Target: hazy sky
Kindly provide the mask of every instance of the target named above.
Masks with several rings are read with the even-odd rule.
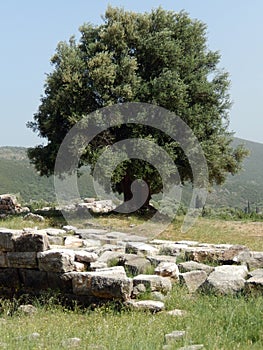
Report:
[[[78,28],[85,22],[90,22],[96,24],[102,23],[101,16],[109,3],[113,6],[119,6],[138,12],[148,11],[161,5],[165,9],[178,11],[185,9],[191,17],[199,19],[206,23],[208,27],[208,44],[210,49],[220,51],[222,57],[221,64],[230,74],[232,84],[230,92],[234,103],[230,115],[230,130],[235,132],[235,136],[249,140],[263,142],[263,119],[262,113],[263,91],[263,69],[262,65],[263,57],[263,0],[257,0],[160,0],[120,1],[114,0],[108,1],[100,0],[96,1],[80,0],[0,0],[0,34],[1,44],[0,67],[1,82],[0,89],[1,102],[0,119],[1,124],[0,141],[0,146],[8,145],[13,146],[32,146],[43,142],[30,130],[26,128],[26,122],[33,119],[33,114],[37,111],[45,80],[45,73],[51,72],[50,58],[54,53],[58,42],[66,40],[73,34],[78,38]]]

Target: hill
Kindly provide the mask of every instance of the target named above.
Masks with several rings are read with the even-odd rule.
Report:
[[[226,182],[223,186],[215,186],[212,192],[208,195],[207,205],[216,207],[228,206],[242,208],[246,207],[249,200],[252,208],[258,207],[262,209],[263,205],[263,144],[235,138],[234,143],[236,145],[242,143],[250,150],[250,155],[244,160],[243,169],[238,175],[233,176],[229,176]],[[0,147],[0,193],[19,193],[25,202],[42,199],[48,201],[55,201],[55,194],[53,182],[53,178],[40,177],[29,162],[26,153],[26,148],[20,147]],[[81,196],[95,196],[91,184],[91,178],[87,174],[79,179],[80,189]]]
[[[242,208],[246,207],[249,201],[251,207],[255,210],[257,206],[263,210],[263,144],[236,138],[233,145],[242,144],[250,151],[250,155],[244,160],[243,167],[240,173],[234,176],[230,175],[223,186],[215,186],[214,190],[208,197],[207,203],[215,207],[222,206],[228,206]]]
[[[26,153],[26,148],[14,147],[0,147],[0,193],[11,193],[18,194],[24,202],[28,202],[31,200],[39,200],[54,201],[55,199],[53,180],[52,178],[40,177],[29,162]]]
[[[54,186],[54,181],[53,177],[41,177],[30,163],[27,156],[26,151],[28,149],[21,147],[0,147],[0,194],[7,193],[13,193],[18,195],[24,203],[28,203],[32,200],[43,200],[49,202],[54,202],[56,198]],[[94,192],[91,187],[91,176],[85,172],[78,180],[80,191],[81,197],[94,196]]]

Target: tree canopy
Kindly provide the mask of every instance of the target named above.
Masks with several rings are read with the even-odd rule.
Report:
[[[28,127],[48,141],[46,144],[30,148],[28,152],[29,158],[41,175],[53,175],[57,153],[61,143],[68,132],[82,117],[101,108],[127,102],[142,102],[160,106],[176,114],[192,129],[200,144],[207,160],[210,183],[222,184],[229,173],[234,174],[238,172],[246,152],[242,147],[232,148],[233,135],[228,129],[231,103],[229,92],[230,79],[227,72],[219,69],[220,53],[209,50],[206,35],[206,25],[200,21],[191,19],[184,11],[177,13],[159,8],[147,13],[136,13],[117,8],[108,7],[101,25],[84,24],[80,28],[80,39],[70,38],[69,42],[60,42],[51,61],[54,70],[47,76],[44,93],[37,112],[34,116],[34,121],[28,123]],[[153,140],[170,154],[178,168],[182,182],[192,180],[191,168],[182,149],[170,138],[156,130],[129,124],[109,129],[104,135],[91,142],[81,165],[90,164],[93,170],[99,151],[107,145],[111,145],[125,138],[147,137]],[[141,178],[150,186],[150,194],[160,191],[162,187],[161,180],[156,169],[139,159],[132,159],[120,165],[113,176],[113,190],[123,193],[126,201],[131,198],[130,185],[134,179]]]

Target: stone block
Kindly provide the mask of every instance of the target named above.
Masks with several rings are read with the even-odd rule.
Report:
[[[263,276],[261,275],[254,275],[256,276],[252,277],[245,281],[245,292],[248,293],[256,295],[262,295],[263,293]]]
[[[37,253],[38,262],[39,266],[39,269],[43,271],[52,272],[64,273],[65,272],[74,271],[75,266],[74,265],[74,261],[75,255],[74,251],[65,249],[53,249],[55,250],[51,250],[43,252]]]
[[[142,300],[138,301],[134,300],[128,300],[125,305],[129,308],[134,309],[145,311],[149,311],[153,313],[156,313],[164,310],[165,308],[165,307],[164,303],[160,301],[150,300]]]
[[[167,262],[161,262],[155,269],[155,274],[164,277],[169,277],[173,279],[173,280],[177,280],[179,277],[179,271],[178,267],[175,263]]]
[[[14,268],[20,268],[35,269],[38,267],[37,258],[37,253],[35,252],[8,252],[7,255],[7,262],[9,267]]]
[[[102,269],[107,268],[107,264],[103,262],[102,262],[94,261],[96,262],[91,262],[89,268],[90,271],[96,271]]]
[[[120,259],[123,254],[119,252],[113,251],[109,251],[107,250],[100,255],[98,259],[98,262],[102,262],[107,264],[109,265],[113,265],[111,264],[117,265]]]
[[[206,280],[207,278],[207,274],[205,271],[199,270],[195,271],[191,271],[180,274],[180,283],[186,285],[189,292],[192,293],[196,291]]]
[[[216,269],[210,274],[205,282],[200,286],[199,290],[206,292],[206,291],[213,292],[216,294],[234,294],[238,292],[243,290],[245,285],[245,278],[247,277],[248,273],[247,267],[244,265],[239,266],[227,265],[219,266],[214,268]]]
[[[127,277],[123,267],[119,267],[117,268],[107,269],[103,269],[95,272],[73,273],[72,284],[73,282],[73,290],[74,294],[78,295],[82,295],[93,296],[100,299],[122,300],[126,300],[130,298],[131,293],[132,289],[132,280]]]
[[[50,248],[49,247],[49,243],[47,235],[44,233],[39,233],[35,231],[35,232],[29,231],[31,232],[24,232],[16,237],[14,241],[14,250],[17,252],[41,252],[45,251]]]
[[[151,256],[156,255],[159,253],[159,249],[152,246],[152,245],[142,242],[129,242],[126,244],[126,248],[125,252],[128,253],[143,255],[147,255]]]
[[[48,236],[48,240],[50,245],[63,246],[64,246],[64,237],[62,236]]]
[[[7,258],[6,256],[6,252],[1,252],[0,250],[0,268],[4,268],[8,267]]]
[[[12,288],[17,289],[20,287],[20,282],[18,272],[18,270],[14,268],[1,268],[0,271],[0,292],[2,287]]]
[[[190,247],[185,250],[185,256],[186,260],[191,260],[202,263],[205,262],[210,262],[222,264],[232,264],[238,262],[237,260],[241,259],[244,260],[246,255],[248,259],[251,253],[246,246],[240,245],[216,245],[209,244],[196,247]]]
[[[140,257],[136,256],[135,258],[131,259],[130,259],[124,263],[125,269],[127,273],[129,273],[134,276],[141,274],[147,273],[147,269],[148,271],[151,267],[151,265],[150,261],[143,257]]]
[[[74,249],[74,248],[78,248],[83,246],[83,240],[75,236],[66,236],[64,242],[65,247],[68,247]]]
[[[14,251],[14,240],[17,236],[21,235],[22,231],[17,230],[13,230],[2,228],[0,230],[0,251],[8,252],[9,251]]]
[[[248,278],[255,277],[262,277],[263,279],[263,269],[261,268],[253,270],[248,273]]]
[[[147,258],[151,263],[153,266],[157,267],[160,263],[164,262],[168,262],[176,264],[176,260],[177,260],[176,256],[162,255],[157,255],[153,256],[147,256]]]
[[[84,272],[87,271],[87,265],[83,263],[74,261],[74,271],[80,272]]]
[[[44,290],[48,288],[49,286],[48,284],[47,273],[44,271],[25,269],[19,269],[19,274],[22,286],[28,289],[37,290]]]
[[[214,267],[210,266],[206,264],[200,263],[193,261],[186,261],[188,262],[183,262],[178,264],[179,271],[182,273],[199,270],[201,271],[205,271],[208,275],[209,274],[214,271]]]
[[[172,287],[171,281],[170,278],[158,276],[156,275],[148,275],[142,274],[133,278],[133,286],[135,287],[139,284],[143,284],[146,288],[146,290],[152,292],[157,291],[166,294],[171,291]]]
[[[81,250],[79,251],[75,251],[75,260],[78,262],[85,263],[89,263],[94,262],[98,260],[98,256],[97,254],[93,252],[89,252]]]
[[[62,292],[71,293],[73,293],[72,283],[72,279],[74,272],[63,273],[47,272],[48,287],[53,290],[58,290]]]
[[[263,268],[263,252],[257,251],[253,251],[252,250],[250,260],[249,258],[247,262],[249,270],[257,269],[259,268]]]
[[[160,254],[164,255],[173,256],[184,256],[184,253],[185,251],[188,247],[189,246],[185,244],[173,243],[167,243],[160,246]]]

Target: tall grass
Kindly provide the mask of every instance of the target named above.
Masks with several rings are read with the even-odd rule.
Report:
[[[184,288],[176,285],[166,302],[167,309],[180,308],[188,311],[185,317],[173,317],[164,312],[157,314],[136,311],[129,311],[122,307],[117,308],[112,304],[99,307],[94,310],[76,308],[72,310],[67,309],[60,304],[49,302],[45,304],[37,303],[37,312],[31,316],[26,316],[17,311],[18,302],[3,302],[0,317],[0,348],[13,349],[63,349],[63,345],[66,339],[76,337],[82,339],[78,349],[137,350],[149,350],[162,349],[165,342],[164,335],[175,330],[186,330],[186,337],[171,348],[176,349],[183,345],[198,344],[204,344],[205,349],[221,350],[250,349],[263,349],[263,297],[253,298],[226,296],[219,297],[199,294],[189,295]],[[39,337],[34,338],[33,333],[39,333]]]

